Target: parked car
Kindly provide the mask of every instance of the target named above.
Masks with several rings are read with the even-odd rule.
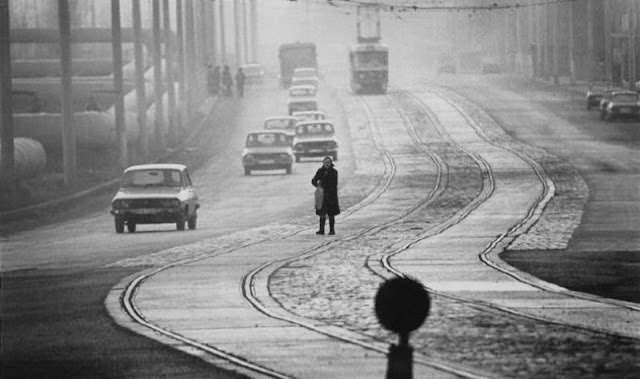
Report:
[[[125,225],[130,233],[136,232],[136,224],[175,223],[177,230],[184,230],[186,222],[189,229],[196,229],[197,217],[197,212],[200,206],[198,196],[194,188],[186,165],[172,163],[148,164],[131,166],[123,171],[120,188],[112,199],[110,213],[114,215],[116,233],[123,233]]]
[[[319,120],[323,120],[327,119],[325,112],[318,110],[314,111],[297,111],[292,113],[292,116],[297,119],[298,122],[305,121]]]
[[[288,97],[287,102],[288,114],[291,115],[295,112],[300,111],[313,111],[318,110],[318,105],[316,97],[312,96],[306,97]]]
[[[613,93],[613,92],[622,90],[624,89],[614,88],[607,88],[602,91],[602,96],[598,105],[598,109],[600,113],[600,118],[603,119],[604,117],[604,111]]]
[[[293,142],[293,146],[296,162],[299,162],[302,157],[323,157],[328,155],[332,157],[334,161],[338,161],[338,145],[335,133],[335,129],[333,123],[328,120],[317,120],[313,121],[307,121],[299,122],[296,126],[296,134]]]
[[[273,117],[269,117],[264,120],[264,130],[276,130],[284,132],[287,136],[290,144],[291,144],[295,135],[295,127],[298,119],[292,116],[277,116]]]
[[[241,66],[242,70],[245,75],[245,83],[248,84],[262,83],[264,79],[264,73],[265,75],[264,69],[262,65],[258,63],[248,63]]]
[[[316,86],[310,85],[292,85],[289,89],[288,94],[289,92],[289,97],[311,97],[316,96],[317,90]]]
[[[250,175],[253,170],[271,170],[284,169],[287,174],[291,174],[292,170],[293,156],[292,148],[287,135],[285,132],[276,130],[261,130],[248,133],[246,138],[245,147],[242,153],[242,161],[245,175]]]
[[[613,91],[606,99],[606,104],[603,108],[601,115],[601,118],[605,120],[612,120],[617,118],[640,119],[640,94],[634,91],[626,90],[621,91]]]

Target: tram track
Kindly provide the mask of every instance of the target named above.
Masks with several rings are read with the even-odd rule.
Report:
[[[347,236],[320,244],[291,258],[266,262],[245,275],[242,280],[242,293],[249,303],[259,312],[269,317],[290,323],[325,335],[331,338],[357,345],[365,349],[384,354],[388,351],[386,343],[372,340],[369,336],[354,334],[344,329],[341,333],[325,330],[299,318],[280,314],[266,307],[256,295],[256,288],[263,287],[256,284],[256,279],[260,273],[270,268],[274,272],[279,268],[293,261],[321,253],[337,243],[357,239],[367,234],[375,234],[400,221],[427,204],[442,193],[446,181],[442,179],[446,174],[446,163],[441,158],[422,147],[422,151],[427,154],[437,167],[436,184],[423,199],[397,217],[383,224],[374,226]],[[135,293],[145,281],[157,274],[173,267],[193,262],[192,259],[167,265],[146,273],[134,279],[126,288],[121,299],[123,307],[132,319],[143,326],[209,354],[228,361],[234,364],[270,377],[279,378],[288,378],[284,374],[245,360],[223,350],[193,340],[161,327],[146,319],[141,311],[135,305]],[[375,146],[384,158],[384,176],[375,189],[361,201],[343,212],[347,217],[375,201],[388,190],[395,175],[397,167],[391,153],[381,147],[381,138],[370,108],[363,102],[374,137]],[[453,365],[427,357],[416,357],[415,363],[431,367],[458,376],[468,378],[484,378],[488,376],[457,368]],[[421,146],[414,126],[405,121],[405,125],[414,143]],[[227,254],[248,246],[244,245],[218,254]],[[301,230],[283,238],[291,237],[301,232]],[[261,241],[252,244],[265,242]]]
[[[415,212],[428,206],[430,202],[442,195],[447,186],[448,169],[446,161],[428,149],[420,139],[415,126],[396,102],[394,110],[403,118],[407,132],[416,147],[434,163],[437,172],[435,184],[423,198],[397,216],[385,222],[345,236],[318,244],[294,256],[265,262],[245,274],[241,283],[243,297],[257,311],[268,317],[286,322],[324,335],[331,338],[383,354],[387,353],[387,343],[365,334],[330,325],[320,325],[316,322],[293,314],[274,298],[268,289],[271,276],[281,268],[297,261],[321,254],[337,244],[376,234],[401,222]],[[168,337],[182,342],[200,351],[269,377],[278,378],[293,378],[288,375],[257,364],[215,347],[193,340],[161,327],[146,319],[135,303],[135,294],[144,281],[164,270],[195,261],[191,259],[170,264],[146,273],[131,281],[124,291],[121,301],[126,312],[138,323]],[[478,166],[482,174],[482,186],[477,196],[453,216],[422,233],[402,246],[366,261],[366,267],[377,276],[384,278],[394,275],[406,275],[393,266],[392,259],[421,241],[441,233],[461,221],[492,195],[495,183],[489,163],[477,154],[465,152]],[[553,194],[553,184],[536,162],[517,151],[509,150],[530,165],[545,190],[529,209],[525,217],[507,231],[498,236],[480,253],[479,258],[483,263],[524,283],[531,284],[526,280],[501,269],[500,265],[492,265],[491,253],[500,247],[506,246],[529,229],[544,209],[544,205]],[[397,171],[397,166],[392,153],[382,147],[379,125],[375,125],[375,119],[371,106],[361,97],[361,104],[366,111],[376,147],[383,158],[384,175],[375,188],[362,200],[342,213],[348,217],[378,200],[389,189]],[[434,368],[463,378],[482,378],[490,376],[473,370],[460,369],[460,365],[441,361],[417,352],[414,363]],[[520,317],[553,323],[553,320],[521,313],[486,302],[474,301],[435,290],[429,289],[434,294],[485,309],[490,309]],[[442,137],[452,143],[445,130],[433,113],[415,94],[409,94],[420,106],[419,111],[424,113]],[[492,142],[482,131],[481,127],[456,104],[448,101],[463,116],[481,138],[499,148],[506,148]],[[228,254],[248,246],[243,244],[223,253]],[[305,228],[282,238],[289,238],[309,228]],[[549,287],[541,286],[540,290],[549,291]],[[264,243],[267,239],[250,244]],[[390,95],[386,95],[385,99],[391,99]]]

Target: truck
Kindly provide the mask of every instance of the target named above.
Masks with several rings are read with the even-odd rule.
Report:
[[[302,67],[308,67],[317,68],[317,60],[316,45],[311,42],[295,42],[282,44],[279,48],[280,74],[280,81],[282,86],[286,88],[290,85],[292,76],[295,68]]]

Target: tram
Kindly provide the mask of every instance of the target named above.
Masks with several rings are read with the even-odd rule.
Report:
[[[378,42],[359,43],[352,47],[349,53],[350,67],[350,82],[352,91],[357,94],[366,93],[377,93],[381,94],[386,93],[388,82],[388,47]]]

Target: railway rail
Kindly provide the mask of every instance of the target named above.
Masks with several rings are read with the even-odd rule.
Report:
[[[412,109],[408,110],[394,98],[400,92],[393,92],[379,98],[392,104],[418,154],[428,157],[435,167],[435,178],[432,187],[411,206],[406,208],[393,218],[350,234],[320,243],[293,256],[264,262],[246,273],[241,282],[242,293],[247,302],[257,311],[271,318],[277,319],[365,349],[383,354],[387,353],[388,343],[362,333],[333,325],[318,324],[317,320],[312,320],[292,313],[272,295],[268,287],[273,275],[282,268],[298,261],[322,254],[338,244],[377,235],[388,229],[395,227],[426,209],[446,192],[449,185],[449,168],[445,158],[427,146],[427,142],[420,137],[423,128],[432,127],[448,150],[455,149],[469,158],[478,168],[481,179],[477,193],[453,214],[427,229],[414,232],[414,237],[398,246],[390,242],[374,256],[368,256],[365,267],[380,278],[406,274],[394,266],[392,259],[421,241],[439,234],[462,221],[493,194],[495,183],[491,165],[478,154],[466,150],[455,143],[437,117],[419,97],[408,92],[400,93],[411,101]],[[545,291],[554,291],[553,286],[541,285],[504,268],[492,254],[496,249],[503,248],[519,236],[527,232],[541,214],[546,204],[553,195],[554,185],[540,165],[532,159],[512,148],[499,145],[483,132],[482,128],[461,108],[452,101],[448,101],[482,139],[498,148],[507,149],[529,165],[542,185],[543,191],[530,207],[525,217],[510,229],[496,237],[479,255],[479,259],[487,265],[508,275],[517,280]],[[123,308],[134,321],[165,336],[182,342],[203,353],[212,355],[259,374],[274,378],[293,378],[288,374],[274,370],[217,348],[183,336],[147,320],[135,303],[136,293],[145,281],[162,271],[194,261],[190,259],[183,261],[175,262],[142,274],[128,283],[121,298]],[[362,97],[358,99],[367,116],[376,147],[383,158],[384,174],[376,187],[361,201],[343,212],[344,217],[351,216],[379,200],[390,189],[398,169],[394,154],[385,148],[381,134],[380,118],[371,104],[372,98]],[[483,378],[493,376],[475,369],[462,368],[459,364],[440,360],[429,356],[426,352],[416,351],[414,364],[427,366],[457,376],[467,378]],[[487,302],[470,300],[430,288],[430,292],[478,307],[544,322],[554,322],[548,319],[519,312]],[[406,115],[411,112],[418,113],[427,121],[417,124]],[[310,229],[302,228],[281,238],[289,238]],[[241,245],[218,254],[229,254],[248,245]],[[573,294],[562,291],[564,295],[580,297],[582,294]],[[250,243],[263,243],[268,239]],[[602,334],[607,331],[594,329]]]

